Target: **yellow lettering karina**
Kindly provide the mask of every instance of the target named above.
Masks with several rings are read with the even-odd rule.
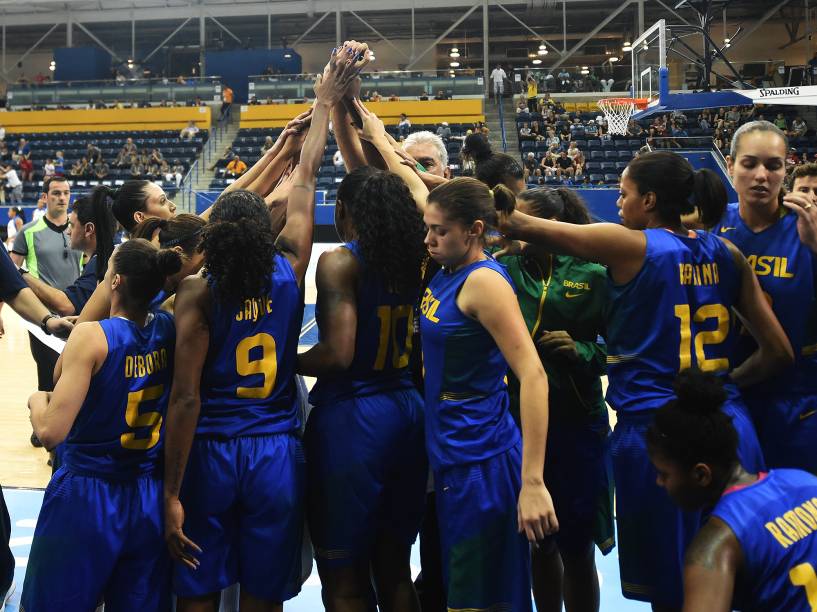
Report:
[[[421,312],[428,320],[434,323],[438,323],[439,321],[435,314],[440,305],[440,301],[433,297],[430,289],[426,288],[424,295],[421,302]]]
[[[715,285],[719,283],[718,264],[713,262],[704,264],[691,264],[679,263],[679,276],[680,284],[698,286]]]

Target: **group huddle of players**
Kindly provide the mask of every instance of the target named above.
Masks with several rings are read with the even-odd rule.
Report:
[[[174,214],[163,195],[132,181],[110,196],[112,212],[132,237],[114,251],[100,284],[65,344],[53,393],[37,392],[29,401],[34,432],[47,448],[57,448],[61,463],[45,493],[25,578],[21,607],[28,612],[59,610],[169,610],[173,594],[178,610],[218,610],[221,590],[239,583],[241,610],[278,610],[301,589],[304,524],[308,525],[328,611],[532,610],[531,585],[538,610],[599,610],[599,587],[594,565],[594,541],[606,553],[613,547],[612,484],[614,480],[622,586],[625,596],[650,602],[656,610],[817,610],[817,477],[817,347],[817,206],[817,167],[801,166],[784,195],[786,136],[768,122],[747,123],[734,136],[728,166],[740,201],[727,206],[727,191],[718,176],[671,152],[649,152],[632,161],[622,176],[618,203],[623,224],[592,224],[583,202],[569,189],[522,191],[510,158],[497,153],[477,167],[476,178],[448,178],[443,144],[432,134],[414,135],[401,147],[356,96],[369,48],[353,40],[334,50],[324,73],[316,78],[313,109],[292,120],[272,149],[200,216]],[[316,271],[318,343],[298,354],[305,276],[312,252],[315,179],[326,143],[330,118],[348,173],[338,188],[335,224],[344,244],[321,255]],[[408,556],[421,531],[422,588],[413,585]],[[600,376],[609,376],[608,402],[617,412],[617,426],[610,435]],[[316,377],[305,424],[299,375]],[[503,235],[502,244],[487,246],[493,228]]]

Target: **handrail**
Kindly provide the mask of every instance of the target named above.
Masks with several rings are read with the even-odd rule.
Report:
[[[500,95],[497,102],[499,109],[499,120],[501,131],[501,140],[503,152],[507,153],[507,136],[504,118],[504,101]]]

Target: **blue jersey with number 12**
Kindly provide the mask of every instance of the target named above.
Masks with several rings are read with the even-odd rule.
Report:
[[[63,463],[70,472],[109,479],[124,479],[155,472],[160,466],[162,429],[172,379],[175,338],[175,327],[172,315],[159,310],[143,328],[132,321],[117,317],[100,321],[108,346],[108,353],[99,371],[92,377],[85,400],[61,449]]]
[[[201,379],[201,412],[196,434],[226,440],[236,436],[259,435],[294,432],[299,426],[295,373],[297,350],[303,310],[303,302],[295,274],[288,260],[280,253],[274,256],[274,269],[270,277],[270,290],[266,295],[239,303],[221,303],[213,293],[209,348]]]
[[[737,538],[743,552],[743,566],[737,577],[734,604],[738,610],[764,612],[811,612],[817,609],[817,522],[817,477],[804,471],[789,469],[772,470],[765,477],[750,485],[727,493],[719,500],[712,515],[727,524]]]
[[[729,360],[734,344],[733,322],[731,309],[737,301],[740,287],[740,277],[732,255],[722,240],[705,232],[692,232],[688,235],[678,235],[664,229],[649,229],[644,231],[646,238],[646,252],[642,268],[632,280],[623,285],[611,284],[606,320],[608,324],[608,386],[607,400],[614,409],[634,412],[659,408],[675,397],[673,383],[678,372],[693,367],[709,372],[726,374],[733,366]],[[728,384],[727,389],[731,397],[738,397],[737,389]]]
[[[415,296],[401,295],[390,290],[385,280],[368,268],[362,258],[358,244],[353,241],[343,246],[353,253],[359,262],[360,280],[356,295],[357,326],[354,358],[349,368],[338,374],[319,377],[309,397],[311,403],[316,406],[354,396],[358,397],[414,387],[408,368],[411,350]]]

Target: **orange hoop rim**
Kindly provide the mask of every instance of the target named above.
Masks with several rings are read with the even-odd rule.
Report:
[[[648,98],[638,98],[621,97],[617,98],[604,98],[598,100],[598,104],[604,103],[615,104],[625,104],[632,103],[634,107],[640,110],[646,109],[650,101]]]

